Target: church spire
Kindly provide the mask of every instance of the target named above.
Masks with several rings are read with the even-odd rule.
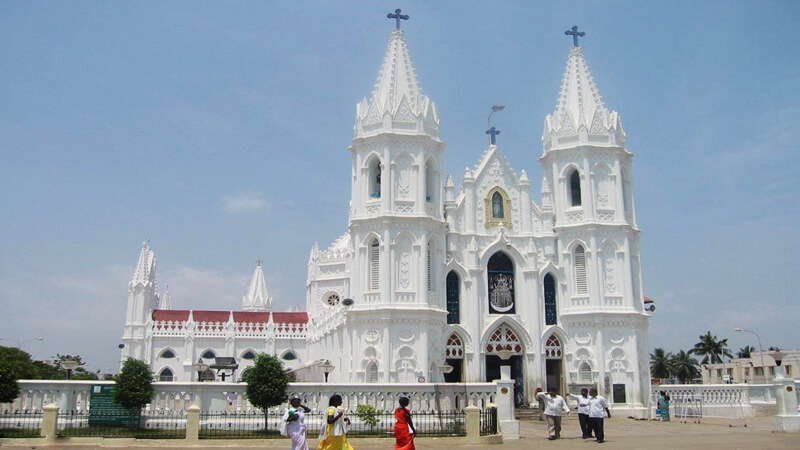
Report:
[[[155,254],[150,247],[149,242],[143,242],[136,268],[130,284],[131,287],[140,284],[147,285],[155,282],[156,272],[156,261]]]
[[[266,286],[265,279],[262,268],[262,261],[259,260],[253,274],[247,293],[243,298],[243,303],[242,308],[246,311],[267,311],[271,310],[272,299],[268,294]]]
[[[584,144],[614,145],[624,147],[625,143],[625,134],[622,128],[621,120],[617,112],[609,110],[604,104],[590,72],[581,47],[573,46],[570,51],[558,101],[554,113],[546,117],[544,126],[543,143],[546,151],[555,148],[573,147]],[[576,40],[583,33],[574,34],[566,32]]]
[[[398,27],[392,31],[376,84],[369,100],[365,98],[357,106],[357,115],[355,129],[355,139],[385,132],[404,134],[425,134],[437,139],[439,135],[439,120],[433,100],[423,94],[408,49],[403,30],[399,28],[399,20],[409,18],[400,14],[400,19],[390,14],[398,23]]]

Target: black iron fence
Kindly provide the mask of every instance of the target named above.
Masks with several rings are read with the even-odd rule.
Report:
[[[498,434],[498,429],[497,408],[489,408],[481,410],[480,415],[480,435],[482,436],[493,435]]]
[[[160,439],[185,439],[186,418],[186,412],[170,411],[158,411],[134,412],[130,414],[122,414],[115,412],[100,412],[70,411],[57,414],[58,435],[62,437],[94,437],[117,438]]]
[[[248,439],[281,438],[279,431],[282,419],[282,413],[272,412],[266,415],[260,412],[236,412],[223,411],[219,412],[201,412],[199,436],[202,439]],[[442,412],[416,412],[411,415],[418,437],[443,437],[466,436],[466,414],[462,411],[444,411]],[[351,422],[346,428],[349,437],[394,437],[394,428],[396,421],[393,412],[378,411],[360,415],[351,411],[345,415]],[[309,437],[316,437],[326,424],[326,416],[324,412],[305,413],[304,421]]]
[[[13,438],[36,437],[40,436],[40,431],[42,419],[42,411],[20,410],[8,410],[0,412],[0,438]]]

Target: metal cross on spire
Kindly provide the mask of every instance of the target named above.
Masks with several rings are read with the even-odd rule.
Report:
[[[569,30],[565,31],[565,35],[571,35],[573,38],[573,43],[574,47],[579,47],[578,41],[578,37],[583,37],[587,33],[583,32],[578,32],[578,26],[572,26],[571,31]]]
[[[502,133],[497,129],[493,125],[492,127],[488,129],[485,133],[485,134],[490,135],[490,144],[492,145],[496,145],[496,136]]]
[[[397,8],[394,13],[391,13],[387,14],[387,18],[396,20],[396,28],[394,28],[398,30],[401,28],[400,25],[400,20],[407,20],[409,19],[409,15],[402,15],[401,13],[401,9]]]

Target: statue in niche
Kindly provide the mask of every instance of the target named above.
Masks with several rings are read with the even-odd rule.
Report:
[[[496,219],[500,219],[504,218],[504,214],[503,197],[499,192],[495,192],[492,196],[492,217]]]

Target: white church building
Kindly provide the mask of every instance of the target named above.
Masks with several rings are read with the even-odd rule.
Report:
[[[520,401],[532,402],[535,387],[556,387],[562,392],[595,385],[618,410],[642,411],[649,397],[648,318],[641,282],[640,231],[636,222],[631,159],[619,114],[605,107],[579,45],[571,47],[555,111],[544,118],[541,153],[531,150],[541,166],[540,200],[534,200],[528,173],[511,169],[495,139],[462,175],[460,187],[444,172],[445,144],[439,133],[440,120],[434,101],[423,93],[401,28],[393,29],[373,93],[357,105],[353,139],[349,148],[352,162],[348,228],[328,249],[312,248],[308,264],[307,312],[273,312],[260,263],[256,268],[240,311],[171,310],[168,294],[158,295],[155,282],[155,254],[145,243],[130,285],[122,354],[147,361],[161,380],[193,381],[198,360],[212,365],[215,357],[234,357],[239,366],[235,379],[259,351],[275,354],[303,380],[322,381],[319,365],[326,360],[337,368],[330,373],[330,382],[369,383],[474,382],[500,379],[501,366],[510,366]]]

